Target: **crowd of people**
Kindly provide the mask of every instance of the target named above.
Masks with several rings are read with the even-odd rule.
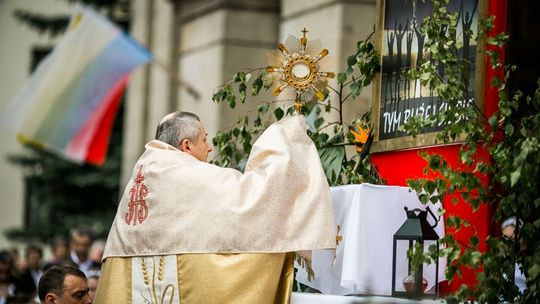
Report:
[[[42,245],[30,244],[25,247],[23,257],[16,248],[0,250],[0,304],[23,303],[53,303],[52,298],[46,299],[47,294],[54,295],[55,284],[60,284],[60,291],[66,278],[84,278],[83,299],[82,303],[91,303],[97,287],[97,283],[100,275],[101,259],[103,253],[104,241],[95,240],[92,231],[88,229],[76,229],[71,234],[69,239],[62,237],[56,237],[50,243],[50,257],[45,260]],[[58,283],[59,277],[62,282]]]

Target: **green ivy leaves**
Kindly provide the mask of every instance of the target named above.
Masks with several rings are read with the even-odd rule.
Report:
[[[226,101],[231,108],[235,108],[238,99],[241,103],[245,103],[247,95],[248,83],[252,76],[251,72],[237,72],[232,78],[232,79],[225,84],[215,92],[212,97],[212,100],[217,103],[221,102]],[[266,72],[261,68],[260,69],[256,69],[253,71],[259,71],[259,74],[255,80],[251,84],[251,96],[257,96],[260,92],[264,85],[263,78]],[[234,88],[235,86],[238,96],[237,98]]]
[[[341,171],[342,173],[342,163],[345,156],[345,149],[343,144],[344,138],[342,132],[338,132],[325,143],[322,146],[318,147],[318,150],[325,173],[328,179],[330,184],[333,185],[339,182]]]
[[[367,40],[365,41],[359,41],[357,44],[357,48],[356,53],[347,58],[347,66],[346,71],[337,74],[337,83],[343,86],[349,85],[351,92],[350,96],[354,98],[360,95],[362,88],[369,85],[372,82],[375,75],[380,72],[380,58],[372,43]],[[355,68],[359,71],[354,77]],[[351,79],[347,81],[350,77]]]
[[[440,241],[447,246],[440,253],[448,258],[447,278],[451,279],[460,274],[463,267],[478,272],[478,286],[474,289],[464,286],[451,296],[450,301],[462,302],[474,297],[481,303],[495,303],[500,302],[527,303],[540,297],[540,253],[538,245],[540,228],[540,79],[538,83],[539,88],[530,96],[526,96],[518,90],[509,91],[505,84],[516,67],[512,65],[504,66],[500,52],[508,39],[508,34],[499,33],[486,39],[491,48],[486,52],[492,69],[504,69],[504,76],[490,79],[490,85],[498,90],[498,110],[490,117],[483,117],[484,113],[473,107],[460,107],[459,102],[467,91],[468,75],[464,67],[470,63],[459,59],[455,41],[455,16],[444,7],[449,1],[434,1],[434,14],[424,20],[422,30],[427,36],[425,45],[432,56],[407,76],[419,80],[425,85],[431,85],[449,104],[448,110],[439,114],[436,120],[441,123],[447,123],[447,127],[436,136],[439,141],[445,144],[460,138],[460,149],[456,163],[449,164],[442,155],[421,153],[427,165],[423,173],[435,178],[408,180],[409,186],[417,191],[422,202],[435,201],[450,197],[455,204],[466,204],[476,211],[483,205],[489,205],[492,211],[495,224],[513,215],[520,224],[513,239],[503,239],[497,234],[489,236],[485,242],[474,233],[468,240],[456,240],[453,234],[448,234]],[[527,288],[524,294],[519,293],[512,280],[516,263],[522,265],[527,281]],[[447,230],[452,231],[475,228],[462,218],[449,215],[446,219]],[[413,134],[418,133],[426,122],[411,119],[405,129]],[[484,33],[493,28],[493,17],[480,21]],[[436,62],[451,63],[446,65],[444,77],[437,74]]]

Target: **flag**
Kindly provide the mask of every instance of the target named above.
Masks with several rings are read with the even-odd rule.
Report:
[[[80,163],[86,162],[99,165],[104,162],[111,130],[121,97],[131,71],[151,59],[152,55],[105,18],[87,7],[77,6],[66,33],[53,50],[38,66],[3,114],[3,121],[23,139],[42,146],[46,149],[56,152],[70,160]]]

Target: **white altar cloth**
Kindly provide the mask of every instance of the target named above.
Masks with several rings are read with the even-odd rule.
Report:
[[[354,296],[320,295],[322,294],[292,292],[291,304],[358,304],[362,303],[371,304],[379,303],[384,304],[444,304],[447,302],[442,299],[433,300],[425,299],[421,300],[413,299],[406,299],[389,297],[373,296],[360,297]]]
[[[312,261],[312,267],[315,273],[314,279],[309,283],[305,270],[299,267],[296,277],[297,281],[316,289],[325,294],[337,295],[364,294],[387,296],[391,295],[392,281],[392,257],[393,235],[406,220],[405,205],[410,209],[417,208],[425,209],[414,191],[407,187],[362,184],[332,187],[331,192],[336,223],[341,227],[339,234],[343,237],[336,250],[336,255],[334,263],[334,253],[329,250],[317,250],[313,252]],[[428,290],[432,287],[435,280],[435,265],[424,266],[424,276],[428,281]],[[406,277],[406,259],[404,255],[398,262],[396,278]],[[439,282],[444,280],[444,271],[446,264],[444,259],[439,260]],[[444,234],[444,224],[442,218],[434,229],[441,238]],[[440,205],[438,202],[437,205],[427,204],[435,214]]]

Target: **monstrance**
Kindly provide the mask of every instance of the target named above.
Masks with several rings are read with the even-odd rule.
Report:
[[[302,106],[302,94],[309,96],[313,95],[319,100],[324,100],[327,83],[327,78],[335,78],[335,73],[324,71],[325,65],[324,59],[329,53],[327,49],[322,49],[319,39],[308,41],[306,35],[307,31],[304,27],[302,31],[303,35],[300,39],[290,34],[285,43],[279,43],[276,50],[274,50],[268,54],[268,61],[270,65],[266,69],[267,73],[275,73],[274,82],[274,87],[272,94],[277,96],[287,89],[291,90],[296,93],[294,108],[299,114]]]

